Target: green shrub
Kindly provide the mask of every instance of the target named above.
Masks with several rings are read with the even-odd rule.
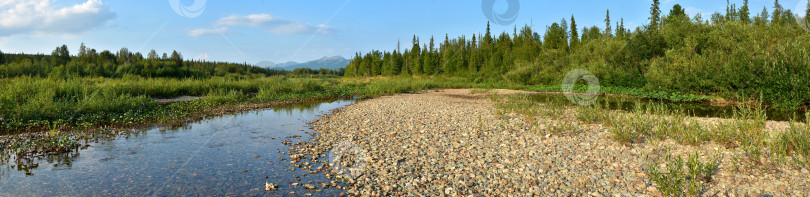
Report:
[[[696,153],[690,155],[685,159],[681,157],[671,155],[667,149],[662,155],[656,158],[652,158],[648,155],[647,159],[646,172],[651,181],[655,183],[660,192],[666,196],[699,196],[706,191],[706,184],[712,181],[712,176],[716,171],[719,165],[719,156],[710,157],[708,162],[700,162],[700,155]]]

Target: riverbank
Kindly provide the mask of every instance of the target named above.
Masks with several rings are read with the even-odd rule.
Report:
[[[499,95],[526,92],[507,90],[484,91],[480,93],[466,89],[450,89],[416,94],[400,94],[365,100],[338,110],[312,123],[313,129],[319,133],[313,141],[293,145],[291,160],[297,162],[312,161],[332,151],[348,149],[364,153],[345,156],[337,164],[346,164],[345,172],[355,172],[359,168],[362,173],[340,173],[336,170],[324,172],[345,183],[348,194],[394,195],[424,193],[436,195],[498,195],[502,194],[545,195],[658,195],[672,190],[673,186],[661,183],[678,180],[675,172],[697,166],[702,167],[696,171],[706,176],[681,179],[685,185],[676,185],[681,190],[696,188],[697,193],[712,195],[748,195],[801,196],[810,193],[810,185],[806,179],[810,174],[806,166],[780,165],[768,160],[761,166],[745,160],[746,150],[714,142],[699,142],[695,145],[688,145],[672,139],[652,139],[631,143],[617,139],[613,126],[607,124],[579,123],[579,119],[552,118],[548,116],[525,117],[518,113],[500,111],[498,99],[491,99],[496,91]],[[766,130],[784,129],[788,123],[768,121]],[[567,117],[568,110],[562,110],[553,115]],[[673,158],[685,158],[687,162],[676,163]],[[702,119],[708,122],[718,122],[714,119]],[[671,168],[683,164],[684,168]]]
[[[269,100],[261,101],[253,101],[212,103],[212,100],[223,98],[211,97],[168,104],[165,108],[172,112],[173,116],[150,116],[140,120],[111,125],[101,125],[85,127],[80,129],[70,128],[56,128],[52,130],[27,132],[5,135],[0,135],[0,149],[5,154],[14,154],[20,157],[31,157],[41,155],[56,154],[68,152],[92,142],[102,139],[108,139],[115,138],[146,127],[177,127],[209,117],[219,116],[227,114],[271,107],[284,106],[342,98],[346,98],[348,96],[337,94],[324,94],[320,95],[309,95],[305,97],[293,97],[286,99],[273,101]]]
[[[0,111],[0,144],[3,154],[33,155],[61,153],[81,146],[81,142],[96,136],[115,136],[126,132],[134,128],[156,126],[176,126],[205,117],[220,115],[227,112],[232,112],[334,98],[367,98],[437,88],[483,87],[487,84],[472,84],[466,80],[458,78],[439,78],[435,79],[409,78],[391,78],[370,82],[361,82],[331,78],[297,78],[275,77],[254,79],[234,80],[215,78],[202,80],[192,79],[183,80],[154,78],[130,80],[95,78],[80,78],[64,81],[46,78],[23,78],[8,81],[13,83],[4,84],[12,91],[0,93],[0,103],[3,107]],[[178,95],[186,95],[186,99],[176,99],[181,102],[164,102],[174,100],[152,98],[172,98]]]

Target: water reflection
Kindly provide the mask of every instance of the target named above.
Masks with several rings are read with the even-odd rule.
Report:
[[[300,170],[287,171],[291,164],[278,160],[289,147],[281,144],[282,138],[295,135],[302,136],[310,129],[306,123],[329,111],[349,104],[354,101],[333,101],[289,106],[271,109],[241,112],[207,119],[173,128],[151,128],[135,131],[118,139],[90,142],[88,147],[65,154],[18,159],[13,156],[5,156],[0,158],[0,196],[89,196],[156,195],[160,196],[193,195],[217,196],[228,195],[281,195],[293,191],[297,194],[315,193],[315,191],[307,191],[300,187],[290,188],[288,182],[329,181],[324,175],[306,173]],[[280,184],[282,190],[268,192],[262,191],[265,182]],[[319,195],[334,195],[341,192],[333,189],[324,189]],[[309,139],[293,138],[292,142]]]

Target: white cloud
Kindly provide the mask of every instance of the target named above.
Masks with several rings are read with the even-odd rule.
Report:
[[[286,23],[288,22],[278,19],[278,18],[268,14],[253,14],[244,16],[238,15],[234,15],[222,18],[218,20],[214,23],[219,26],[239,26],[258,27],[269,26],[275,24],[282,23]]]
[[[109,10],[108,7],[99,0],[87,0],[86,2],[66,7],[58,7],[57,5],[51,4],[50,0],[0,0],[0,36],[8,36],[16,34],[31,34],[29,33],[50,35],[55,34],[75,34],[91,30],[96,27],[101,26],[105,24],[117,16]]]
[[[203,28],[191,29],[186,33],[190,36],[198,36],[209,35],[226,34],[232,32],[226,27],[223,27],[219,28]]]
[[[314,33],[323,34],[327,34],[331,31],[331,27],[326,25],[313,25],[301,23],[290,23],[288,24],[280,25],[273,28],[267,31],[276,34],[316,34]]]
[[[316,34],[314,33],[325,35],[330,33],[333,31],[332,27],[325,25],[314,25],[307,23],[298,22],[282,19],[276,16],[268,14],[253,14],[249,15],[233,15],[222,18],[213,23],[214,26],[222,27],[223,28],[205,29],[195,29],[189,30],[188,35],[193,36],[197,36],[214,34],[222,32],[231,32],[227,27],[253,27],[266,29],[267,32],[277,34]]]
[[[687,15],[693,17],[697,15],[697,14],[701,14],[702,18],[705,19],[711,16],[711,13],[705,12],[703,10],[693,7],[686,7],[684,9]]]
[[[210,56],[206,53],[201,53],[193,59],[198,60],[207,60],[209,57]]]
[[[635,29],[639,27],[638,24],[635,23],[631,21],[629,22],[627,22],[624,24],[626,29],[628,29],[632,32],[636,30]]]

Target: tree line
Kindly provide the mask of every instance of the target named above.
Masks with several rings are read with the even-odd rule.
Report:
[[[22,76],[51,77],[65,78],[76,77],[120,77],[126,75],[133,75],[145,77],[190,78],[202,78],[214,76],[239,78],[284,75],[324,75],[343,76],[343,70],[334,70],[324,69],[314,70],[306,68],[291,71],[259,67],[245,63],[235,63],[199,60],[184,60],[180,52],[174,51],[169,54],[163,52],[161,56],[153,49],[145,56],[139,52],[131,52],[125,47],[114,53],[108,50],[99,52],[95,49],[89,48],[82,43],[78,52],[75,56],[71,54],[66,45],[58,46],[50,55],[42,54],[5,54],[0,51],[0,77],[8,78]]]
[[[754,15],[748,6],[748,0],[744,0],[739,7],[729,2],[724,13],[716,12],[706,19],[700,13],[692,17],[686,14],[684,8],[677,4],[666,13],[661,12],[659,0],[654,0],[650,6],[648,23],[634,29],[626,28],[622,19],[612,21],[607,9],[604,27],[578,27],[574,15],[547,26],[543,36],[525,24],[520,30],[516,25],[513,32],[494,35],[490,32],[489,22],[484,35],[461,36],[451,39],[446,35],[443,41],[437,43],[432,36],[426,44],[414,35],[411,47],[404,50],[383,51],[373,50],[365,54],[357,53],[346,69],[346,76],[354,77],[408,75],[428,76],[433,75],[450,75],[470,78],[477,82],[504,81],[525,85],[540,84],[558,84],[569,70],[577,68],[585,69],[597,76],[603,86],[628,87],[659,91],[721,96],[727,98],[743,100],[755,99],[782,107],[793,108],[810,104],[810,61],[810,36],[805,29],[810,29],[810,17],[800,18],[790,10],[783,8],[777,0],[769,13],[768,7]],[[805,13],[810,16],[810,5]]]

